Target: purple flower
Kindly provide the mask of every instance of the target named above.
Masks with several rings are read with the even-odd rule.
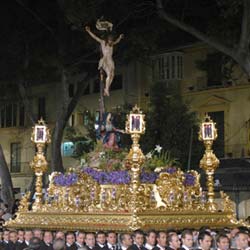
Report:
[[[142,171],[140,177],[141,182],[144,183],[154,183],[156,180],[158,176],[158,174],[154,172],[147,172],[143,170]]]
[[[177,169],[173,167],[170,167],[165,170],[165,171],[170,174],[173,174],[177,172]]]
[[[74,184],[78,181],[78,177],[76,173],[70,173],[65,175],[61,173],[61,174],[58,175],[54,177],[54,181],[55,185],[64,186],[70,186]]]
[[[125,170],[113,171],[108,172],[104,171],[97,171],[91,168],[87,167],[88,168],[83,169],[83,172],[89,175],[100,184],[110,184],[108,183],[115,184],[128,184],[130,181],[130,177],[128,171]]]

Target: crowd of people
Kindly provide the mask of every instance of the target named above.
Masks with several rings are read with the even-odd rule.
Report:
[[[181,231],[170,230],[164,231],[159,231],[151,230],[144,232],[140,230],[136,230],[131,233],[122,233],[118,234],[113,231],[106,232],[102,231],[94,232],[68,232],[58,231],[54,232],[50,231],[43,231],[39,229],[29,230],[12,230],[4,229],[0,234],[0,238],[1,242],[0,247],[1,250],[192,250],[196,249],[207,250],[227,250],[231,249],[244,250],[250,250],[250,242],[249,231],[245,228],[224,229],[219,231],[211,230],[205,227],[198,230],[185,229]]]

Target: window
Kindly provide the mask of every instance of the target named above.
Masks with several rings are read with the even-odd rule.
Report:
[[[38,98],[38,119],[43,118],[45,121],[46,117],[46,101],[45,97],[42,97]]]
[[[24,106],[20,106],[19,109],[19,126],[23,127],[24,125],[25,117],[25,113]]]
[[[74,153],[74,148],[75,150],[74,143],[72,142],[63,142],[61,148],[62,156],[69,157],[73,155]]]
[[[0,124],[2,128],[11,127],[15,127],[17,126],[18,112],[18,104],[14,103],[9,103],[11,104],[7,104],[1,108],[0,113]]]
[[[11,154],[10,165],[10,169],[12,173],[19,173],[21,170],[21,143],[11,143]]]
[[[123,88],[123,79],[121,74],[117,75],[116,74],[111,85],[110,88],[111,92],[113,90],[118,90]]]
[[[183,53],[179,52],[174,52],[170,53],[167,53],[154,57],[153,62],[153,76],[154,80],[158,81],[167,80],[179,80],[183,79]]]
[[[216,155],[220,158],[224,157],[224,111],[218,111],[216,112],[209,112],[208,114],[215,123],[216,121],[216,126],[218,133],[218,138],[214,141],[213,148],[214,151]]]
[[[208,54],[207,57],[207,69],[206,67],[207,73],[207,86],[210,87],[214,86],[218,86],[222,85],[222,63],[222,54],[220,53],[216,53],[212,54]]]

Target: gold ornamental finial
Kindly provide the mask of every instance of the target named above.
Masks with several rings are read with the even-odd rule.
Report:
[[[51,140],[50,131],[45,122],[41,117],[41,119],[37,121],[39,122],[33,127],[32,135],[31,136],[31,140],[35,145],[37,149],[36,154],[33,159],[30,163],[30,165],[36,176],[36,186],[35,201],[32,207],[32,210],[36,211],[40,209],[41,209],[43,196],[42,191],[43,186],[42,182],[42,178],[43,174],[47,171],[48,165],[48,164],[44,155],[44,149],[47,144],[51,142]]]
[[[199,141],[203,141],[205,148],[205,152],[202,159],[200,161],[200,168],[201,168],[206,172],[207,178],[207,183],[208,197],[207,206],[209,210],[213,212],[217,210],[217,206],[214,201],[214,173],[217,168],[219,165],[219,161],[215,154],[213,152],[212,147],[214,140],[216,140],[218,135],[217,134],[217,130],[215,126],[216,124],[210,117],[206,112],[203,122],[201,124],[199,134]]]

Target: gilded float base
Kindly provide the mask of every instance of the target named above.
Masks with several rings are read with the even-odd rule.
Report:
[[[30,211],[28,212],[18,212],[15,220],[12,220],[6,223],[7,228],[37,228],[53,230],[64,230],[68,231],[73,230],[93,231],[104,230],[114,230],[118,232],[131,231],[140,228],[143,230],[151,229],[160,230],[165,230],[168,228],[172,228],[181,229],[189,227],[190,228],[199,228],[203,226],[208,226],[212,228],[234,227],[245,224],[241,221],[237,221],[233,213],[217,212],[213,213],[205,212],[201,212],[198,214],[192,213],[172,212],[140,213],[136,214],[128,213],[105,212],[99,213],[71,213],[43,212],[39,213],[38,211],[34,212]]]

